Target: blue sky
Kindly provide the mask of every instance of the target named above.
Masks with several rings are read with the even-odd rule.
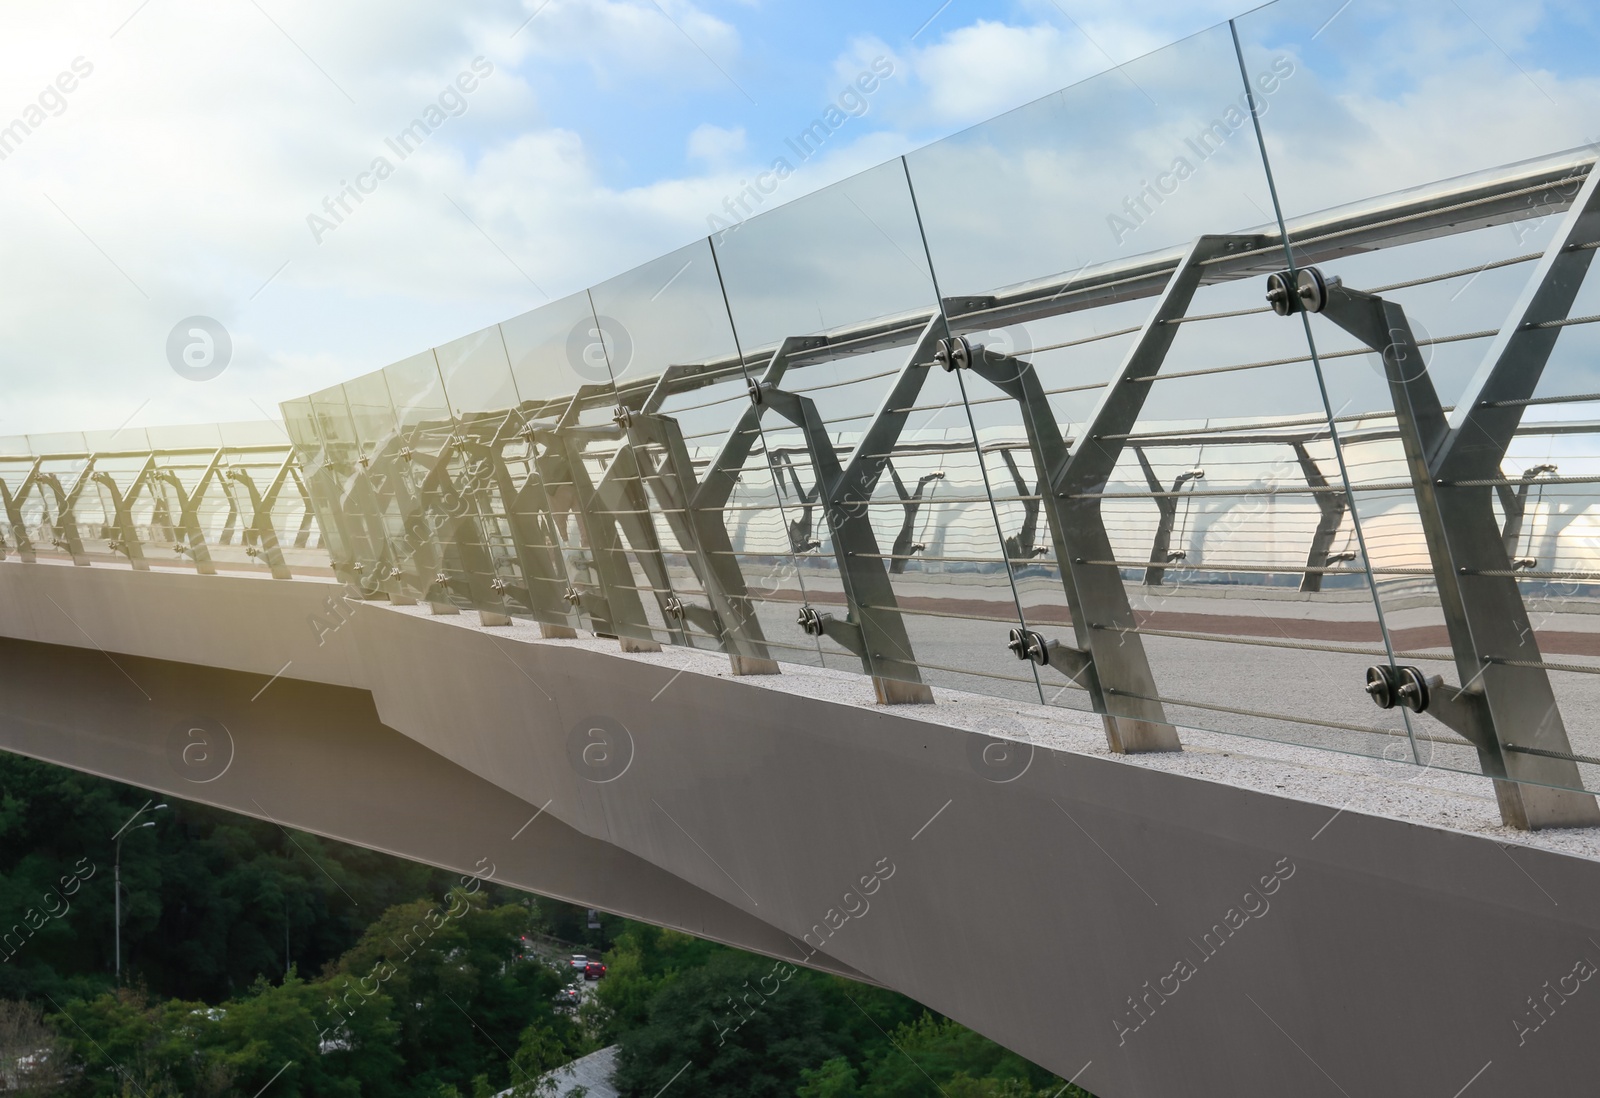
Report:
[[[705,235],[709,218],[879,57],[894,70],[770,201],[790,200],[1225,20],[1235,9],[1217,0],[1128,4],[1114,0],[891,0],[869,5],[830,0],[484,0],[462,5],[297,0],[89,0],[54,5],[8,6],[0,16],[0,121],[33,119],[0,159],[0,433],[261,418],[278,404],[579,290]],[[1419,181],[1434,178],[1418,134],[1442,148],[1442,120],[1475,95],[1505,96],[1481,77],[1456,88],[1450,67],[1418,73],[1403,110],[1329,83],[1353,59],[1395,73],[1425,43],[1377,34],[1388,0],[1287,0],[1286,47],[1330,54],[1289,87],[1307,106],[1283,105],[1266,123],[1312,137],[1332,116]],[[1510,6],[1463,0],[1486,65],[1511,57],[1564,104],[1562,84],[1592,86],[1593,59],[1570,43],[1592,40],[1593,15],[1576,0]],[[215,317],[234,343],[229,368],[203,384],[180,376],[167,361],[168,336],[183,318]],[[444,95],[451,109],[403,162],[386,143]],[[1340,186],[1370,195],[1372,170],[1337,153]],[[1539,125],[1488,117],[1491,130],[1550,147]],[[1138,185],[1142,162],[1096,185],[1115,202]],[[341,189],[365,180],[371,192],[336,214]],[[1590,33],[1548,36],[1552,10]],[[1460,164],[1473,164],[1483,143],[1459,132]],[[1583,114],[1540,104],[1541,125]],[[1232,197],[1254,224],[1265,197]],[[1186,200],[1196,204],[1225,178],[1215,171]],[[1303,193],[1330,194],[1307,164]],[[369,174],[380,155],[393,162],[383,179]],[[1336,19],[1313,43],[1310,32],[1329,15]],[[1085,133],[1117,120],[1083,119]],[[1087,221],[1104,235],[1103,208]],[[1170,156],[1168,135],[1150,153]],[[1455,20],[1456,6],[1428,3]],[[1160,231],[1140,229],[1139,248]]]

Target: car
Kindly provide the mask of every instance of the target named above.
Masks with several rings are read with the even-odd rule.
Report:
[[[586,979],[591,981],[600,979],[606,975],[607,967],[602,961],[591,959],[587,963],[584,969],[584,975]]]
[[[580,1005],[581,997],[578,989],[574,986],[563,987],[554,998],[554,1004],[557,1008],[574,1009]]]
[[[580,971],[584,969],[588,962],[586,955],[580,954],[575,954],[570,956],[568,963],[568,967],[576,971]]]

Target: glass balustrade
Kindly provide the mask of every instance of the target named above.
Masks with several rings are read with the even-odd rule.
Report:
[[[282,406],[285,423],[0,438],[1,553],[25,561],[334,576],[365,596],[535,621],[553,638],[588,631],[640,652],[671,644],[728,654],[738,674],[802,664],[863,674],[883,702],[931,702],[952,689],[1100,713],[1112,750],[1174,750],[1202,730],[1480,773],[1533,787],[1600,789],[1600,518],[1600,380],[1594,369],[1600,286],[1586,276],[1600,233],[1595,137],[1582,127],[1600,111],[1592,18],[1569,5],[1513,13],[1476,0],[1349,5],[1333,0],[1282,0],[743,222],[579,293]]]

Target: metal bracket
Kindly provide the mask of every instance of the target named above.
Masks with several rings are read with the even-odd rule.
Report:
[[[947,372],[970,368],[975,356],[973,347],[963,335],[950,338],[939,338],[935,346],[934,361]],[[975,348],[981,353],[982,347]]]
[[[1045,638],[1042,633],[1018,627],[1009,631],[1007,647],[1018,659],[1028,661],[1040,666],[1049,666],[1075,681],[1093,666],[1090,654],[1079,649],[1067,646],[1056,640]]]
[[[1364,689],[1380,708],[1388,709],[1402,706],[1414,713],[1429,713],[1482,751],[1494,751],[1492,723],[1482,688],[1463,688],[1447,686],[1441,675],[1428,676],[1415,666],[1391,666],[1380,665],[1367,668]]]
[[[860,658],[866,659],[866,642],[860,626],[850,621],[840,621],[828,613],[818,611],[808,606],[800,610],[797,617],[797,623],[805,634],[815,637],[828,637]]]
[[[1294,271],[1283,271],[1268,276],[1266,299],[1279,316],[1287,316],[1297,312],[1320,313],[1325,309],[1329,291],[1340,286],[1340,279],[1326,279],[1316,267],[1309,267]]]

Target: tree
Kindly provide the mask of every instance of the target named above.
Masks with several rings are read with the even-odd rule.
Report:
[[[71,1000],[51,1020],[68,1045],[70,1060],[82,1078],[75,1092],[90,1098],[119,1098],[126,1094],[145,1094],[157,1098],[181,1094],[209,1098],[225,1093],[229,1082],[224,1071],[218,1069],[215,1055],[201,1044],[213,1020],[205,1004],[173,1000],[164,1004],[152,1003],[141,991],[129,989],[116,993],[107,992],[89,1001]]]
[[[857,1070],[843,1057],[837,1057],[827,1061],[819,1068],[805,1070],[802,1074],[803,1082],[796,1092],[797,1098],[855,1098],[859,1094]]]
[[[517,941],[528,930],[529,912],[520,903],[493,906],[484,892],[455,888],[438,902],[422,901],[394,906],[377,919],[335,966],[326,985],[331,994],[323,1012],[333,1022],[378,994],[390,1002],[408,1095],[432,1095],[442,1083],[466,1091],[475,1077],[483,1073],[497,1088],[509,1085],[514,1074],[503,1050],[517,1049],[530,1025],[547,1030],[561,1050],[560,1064],[584,1049],[582,1037],[569,1019],[558,1016],[551,1004],[562,978],[545,965],[515,960]]]
[[[787,978],[774,974],[774,961],[726,951],[699,968],[690,969],[665,982],[650,1004],[648,1024],[622,1035],[616,1082],[623,1093],[652,1095],[671,1082],[684,1093],[715,1098],[787,1098],[795,1092],[804,1069],[841,1052],[839,1039],[822,1024],[829,1007],[813,981],[795,978],[795,966],[786,966]]]
[[[207,1012],[208,1023],[196,1040],[226,1068],[238,1093],[254,1096],[270,1086],[269,1095],[302,1095],[308,1098],[355,1098],[362,1093],[382,1093],[401,1077],[403,1062],[392,1046],[398,1029],[392,1018],[393,1004],[382,997],[344,1020],[335,1036],[325,1029],[322,1009],[330,990],[327,982],[305,982],[294,972],[276,987],[261,979],[246,995]]]
[[[550,1027],[534,1025],[524,1030],[518,1050],[513,1059],[515,1081],[511,1093],[512,1098],[541,1098],[557,1093],[557,1081],[548,1077],[550,1072],[566,1064],[572,1059],[564,1043]]]
[[[608,969],[606,978],[599,984],[591,1006],[587,1003],[579,1015],[592,1022],[602,1045],[616,1043],[624,1032],[648,1025],[650,1005],[656,994],[680,973],[702,967],[716,957],[736,954],[730,948],[673,930],[629,922],[625,931],[616,937],[614,948],[604,956]]]
[[[945,1082],[941,1087],[947,1098],[1082,1098],[1086,1093],[1075,1087],[1065,1086],[1060,1089],[1050,1088],[1038,1088],[1018,1080],[975,1079],[961,1071]]]
[[[245,992],[258,976],[281,977],[292,959],[305,972],[317,972],[354,944],[373,913],[420,895],[440,894],[455,878],[441,871],[301,833],[287,834],[271,822],[251,820],[205,806],[172,800],[172,810],[147,817],[158,825],[129,835],[123,848],[124,905],[123,956],[128,982],[145,981],[156,995],[215,1001]],[[0,996],[15,998],[91,999],[112,986],[113,912],[110,836],[154,796],[143,790],[18,756],[0,754],[0,934],[21,927],[0,954]],[[52,916],[30,927],[29,910]]]
[[[919,1098],[926,1093],[930,1080],[954,1098],[1008,1098],[1032,1095],[1046,1087],[1046,1093],[1077,1097],[1086,1093],[1069,1087],[1061,1080],[1016,1054],[949,1019],[926,1013],[914,1021],[900,1026],[870,1056],[859,1091],[861,1098]]]

